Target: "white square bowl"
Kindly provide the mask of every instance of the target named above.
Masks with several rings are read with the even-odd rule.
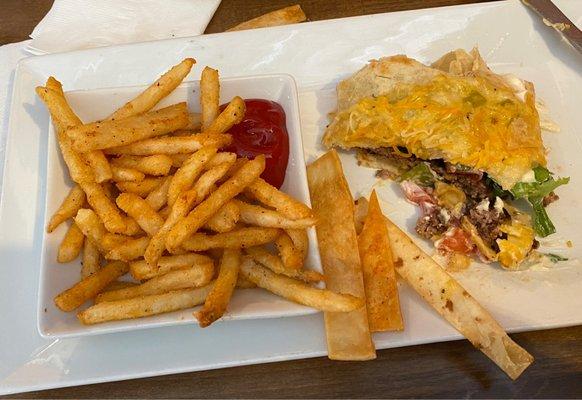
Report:
[[[68,264],[60,264],[56,262],[58,247],[69,225],[63,224],[51,234],[43,233],[38,311],[38,329],[42,337],[59,338],[100,334],[183,324],[197,324],[191,309],[139,319],[111,322],[85,327],[76,319],[76,312],[89,306],[90,301],[74,312],[66,313],[56,307],[53,300],[56,295],[80,280],[80,258]],[[226,103],[236,95],[246,98],[261,98],[278,102],[284,108],[289,138],[289,161],[282,190],[309,205],[310,201],[305,168],[296,84],[292,76],[284,74],[273,74],[235,78],[221,79],[221,102]],[[223,320],[233,320],[286,317],[311,314],[318,311],[285,300],[260,289],[236,290]],[[71,106],[84,122],[102,119],[142,91],[146,86],[128,87],[73,91],[66,94]],[[59,152],[54,130],[51,125],[49,132],[48,154],[47,161],[45,226],[66,195],[72,185],[65,165]],[[181,101],[187,101],[190,111],[199,111],[199,81],[184,82],[170,95],[159,104],[157,108]],[[309,231],[309,251],[307,266],[321,272],[321,267],[315,232],[312,227]]]

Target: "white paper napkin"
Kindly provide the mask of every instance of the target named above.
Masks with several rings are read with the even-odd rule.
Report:
[[[220,0],[55,0],[52,8],[30,35],[33,40],[27,47],[27,51],[36,54],[43,54],[106,46],[110,45],[198,35],[203,33],[220,3]]]

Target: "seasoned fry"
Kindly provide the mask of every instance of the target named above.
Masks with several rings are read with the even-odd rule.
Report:
[[[126,145],[156,136],[163,135],[185,126],[188,122],[187,104],[183,102],[155,111],[118,120],[101,121],[72,127],[66,130],[66,134],[71,138],[73,149],[80,152],[84,152]]]
[[[122,192],[126,192],[136,194],[142,197],[146,197],[163,183],[165,179],[162,177],[152,178],[146,178],[140,182],[118,182],[116,185],[118,189]]]
[[[205,170],[209,170],[224,164],[231,165],[235,163],[237,159],[237,155],[235,153],[227,152],[220,152],[215,155],[205,166]]]
[[[232,126],[241,122],[245,115],[246,107],[243,99],[236,95],[227,106],[212,122],[205,130],[205,132],[217,134],[222,134],[228,131]]]
[[[230,201],[222,206],[207,222],[203,227],[207,229],[215,232],[222,233],[232,231],[235,227],[240,218],[240,211],[238,206],[234,201]]]
[[[276,274],[268,269],[259,265],[249,258],[243,260],[240,269],[241,274],[253,282],[258,286],[287,299],[322,311],[331,312],[347,312],[362,309],[364,305],[364,301],[360,298],[347,294],[341,294],[325,289],[320,289],[310,286],[303,282],[281,275]]]
[[[163,206],[167,204],[167,195],[171,179],[171,177],[166,177],[159,186],[150,192],[145,199],[152,209],[156,211],[160,210]]]
[[[172,159],[172,166],[177,168],[181,167],[186,160],[191,156],[191,153],[186,153],[182,154],[171,154],[170,156]]]
[[[303,255],[301,251],[295,247],[289,236],[286,232],[284,232],[276,238],[275,242],[275,246],[277,249],[285,267],[289,269],[296,270],[301,269],[303,265]]]
[[[219,100],[220,88],[218,71],[209,67],[205,67],[201,74],[200,89],[200,102],[202,114],[202,119],[201,123],[203,131],[207,130],[215,120],[219,113]]]
[[[113,176],[113,172],[109,163],[103,152],[100,150],[94,150],[83,154],[88,164],[90,165],[94,172],[96,182],[101,183],[110,180]]]
[[[152,267],[144,260],[135,261],[130,264],[130,273],[135,279],[140,280],[150,279],[157,276],[163,275],[174,270],[186,268],[198,268],[196,267],[206,268],[205,265],[209,264],[213,267],[214,265],[213,260],[209,257],[204,255],[192,253],[160,257],[157,266]]]
[[[133,236],[143,234],[144,232],[139,225],[134,219],[130,217],[124,216],[123,218],[126,226],[125,230],[123,232],[124,235]]]
[[[166,246],[170,252],[174,252],[179,249],[181,245],[190,234],[194,233],[208,221],[224,204],[237,195],[246,187],[251,183],[256,180],[265,168],[265,157],[261,155],[246,163],[227,181],[211,194],[183,219],[178,222],[169,232],[166,241]]]
[[[86,239],[84,243],[83,256],[82,266],[81,271],[81,278],[83,279],[96,272],[101,268],[100,259],[101,257],[98,246],[90,239]]]
[[[111,159],[111,164],[114,166],[134,169],[148,175],[159,176],[164,176],[169,173],[173,163],[172,159],[170,156],[163,154],[156,154],[158,155],[144,156],[146,157],[124,155],[118,158]]]
[[[364,283],[369,326],[371,332],[403,330],[404,326],[402,318],[395,271],[388,233],[377,197],[376,192],[371,192],[368,212],[364,225],[358,238],[359,252],[361,261]]]
[[[70,226],[59,247],[57,258],[57,262],[62,263],[67,263],[72,261],[76,259],[80,253],[83,246],[84,238],[85,238],[80,228],[73,222]]]
[[[420,249],[407,235],[394,224],[386,218],[386,222],[395,260],[394,264],[399,275],[426,301],[477,348],[485,354],[514,380],[533,362],[533,357],[510,338],[503,329],[485,309],[452,277],[429,256]]]
[[[52,216],[47,227],[47,232],[50,233],[56,229],[61,223],[75,216],[80,208],[82,207],[86,199],[85,193],[79,185],[74,185],[67,196],[63,201],[56,212]]]
[[[145,174],[135,169],[116,166],[117,165],[111,165],[112,179],[118,182],[128,181],[139,182],[144,180]]]
[[[173,205],[179,195],[183,192],[191,188],[193,184],[203,171],[204,165],[217,153],[217,147],[205,146],[196,152],[191,156],[186,161],[176,172],[172,178],[170,184],[168,191],[168,205]]]
[[[301,255],[302,260],[305,260],[307,258],[309,247],[309,241],[306,229],[286,229],[285,232],[290,238],[295,248]]]
[[[201,114],[197,113],[189,113],[189,120],[188,124],[183,128],[186,130],[190,130],[195,132],[199,132],[201,129]]]
[[[92,306],[76,315],[82,324],[88,325],[117,320],[131,319],[171,312],[194,307],[203,303],[206,297],[212,288],[212,283],[201,288],[178,290],[163,294],[140,297],[112,302],[105,302]]]
[[[315,225],[315,218],[308,218],[293,220],[287,218],[278,212],[254,205],[249,204],[238,200],[234,200],[240,209],[240,217],[242,222],[251,225],[287,229],[304,229],[309,227]]]
[[[137,195],[129,193],[121,193],[116,200],[117,205],[138,223],[137,224],[149,235],[152,236],[160,229],[164,222],[161,216],[159,216],[153,208],[149,205],[147,201]]]
[[[300,269],[300,270],[286,268],[283,263],[280,257],[271,253],[263,247],[257,247],[250,247],[245,249],[245,252],[253,259],[260,264],[268,268],[275,273],[285,275],[289,277],[301,280],[308,283],[319,282],[324,280],[323,275],[316,271]]]
[[[257,285],[240,274],[239,274],[237,279],[236,288],[243,289],[257,288]]]
[[[83,279],[72,287],[59,294],[54,300],[57,307],[63,311],[71,311],[78,307],[88,300],[95,297],[99,293],[108,285],[129,271],[129,267],[125,262],[116,261],[108,264],[93,274]]]
[[[196,194],[196,203],[199,203],[204,200],[213,189],[215,189],[215,185],[219,180],[223,178],[228,171],[232,163],[227,162],[210,169],[203,173],[195,184],[193,190]]]
[[[336,152],[331,150],[307,167],[307,173],[313,209],[319,221],[316,227],[320,254],[326,280],[326,287],[331,290],[364,298],[365,294],[358,250],[357,238],[354,225],[353,200]],[[366,308],[364,307],[348,313],[328,313],[324,314],[329,358],[343,360],[365,360],[375,358],[375,351],[369,329]]]
[[[124,233],[126,229],[126,223],[122,215],[116,206],[108,197],[100,184],[83,182],[80,185],[86,194],[87,201],[103,222],[107,230],[113,233]]]
[[[135,239],[129,239],[113,248],[106,254],[106,258],[112,260],[120,260],[128,262],[144,256],[145,252],[151,238],[145,237]]]
[[[211,291],[208,295],[202,308],[193,315],[198,319],[200,327],[206,327],[210,325],[215,321],[222,317],[227,308],[229,302],[236,285],[240,266],[240,249],[225,249],[220,264],[220,268],[218,276]]]
[[[154,138],[141,141],[124,146],[114,147],[104,150],[105,154],[134,155],[146,156],[160,154],[172,155],[179,154],[192,153],[200,149],[205,146],[213,146],[220,148],[229,145],[232,140],[231,135],[225,134],[206,133],[196,134],[197,135]]]
[[[174,66],[157,80],[138,96],[113,113],[108,119],[117,119],[117,120],[144,113],[150,110],[161,100],[173,91],[183,80],[188,74],[196,61],[191,58],[186,58],[180,63]]]
[[[208,263],[199,265],[195,268],[190,268],[171,271],[166,274],[155,277],[140,285],[103,293],[97,296],[96,303],[119,300],[142,296],[165,293],[169,291],[204,286],[210,282],[214,274],[214,269],[213,265]]]
[[[268,27],[279,26],[298,23],[306,21],[307,18],[299,4],[276,10],[237,25],[227,30],[228,31],[235,31],[253,29]]]
[[[267,243],[271,242],[280,235],[281,231],[274,228],[247,227],[234,230],[229,232],[212,235],[208,235],[201,233],[196,233],[187,239],[182,244],[182,248],[189,251],[203,251],[214,248],[243,248]]]
[[[134,282],[116,280],[112,282],[102,291],[105,292],[122,289],[139,285],[138,283]]]
[[[285,193],[280,191],[262,179],[258,179],[251,185],[245,189],[245,194],[268,206],[273,208],[285,216],[291,219],[312,218],[313,214],[309,207]]]
[[[105,194],[110,200],[114,202],[119,193],[119,191],[113,182],[109,181],[107,182],[102,182],[101,186]]]
[[[110,250],[128,238],[118,234],[108,234],[108,233],[104,225],[94,211],[90,209],[80,209],[74,219],[75,223],[81,230],[86,237],[99,247],[100,251],[105,252]]]
[[[93,171],[80,154],[73,150],[70,138],[66,135],[65,130],[71,126],[70,121],[66,123],[65,110],[69,107],[64,96],[60,95],[57,91],[37,86],[36,91],[38,95],[47,107],[55,124],[57,135],[57,139],[61,153],[69,171],[72,180],[77,183],[86,182],[95,182],[95,176]]]

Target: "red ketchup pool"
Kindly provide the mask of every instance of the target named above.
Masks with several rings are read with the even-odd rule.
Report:
[[[232,144],[224,150],[234,152],[239,156],[251,159],[263,153],[266,157],[266,167],[261,176],[265,181],[278,188],[282,186],[285,176],[289,155],[289,140],[286,125],[286,115],[281,105],[272,101],[260,99],[245,99],[246,111],[245,116],[242,122],[232,127],[228,132],[233,138]],[[225,108],[226,105],[222,105],[221,110]]]

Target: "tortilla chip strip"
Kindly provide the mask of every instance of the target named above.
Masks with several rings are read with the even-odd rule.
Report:
[[[368,318],[371,332],[403,330],[404,326],[402,318],[396,278],[390,242],[384,218],[374,190],[370,197],[368,212],[362,231],[358,237],[359,249],[365,287]]]
[[[299,4],[287,7],[286,7],[260,16],[237,25],[227,30],[227,31],[235,31],[253,29],[268,27],[279,26],[297,23],[304,22],[307,18]]]
[[[307,173],[313,209],[318,220],[316,228],[321,258],[328,289],[338,293],[350,294],[363,299],[365,295],[356,234],[354,226],[353,199],[344,176],[340,161],[335,150],[331,150],[307,167]],[[376,355],[369,328],[366,308],[362,307],[356,310],[344,313],[328,312],[324,314],[329,359],[341,360],[363,360],[374,359]]]
[[[434,309],[450,323],[474,345],[506,372],[510,378],[515,379],[533,362],[533,356],[514,342],[493,318],[457,281],[446,272],[429,256],[420,249],[406,234],[386,218],[387,227],[393,250],[396,270]]]

